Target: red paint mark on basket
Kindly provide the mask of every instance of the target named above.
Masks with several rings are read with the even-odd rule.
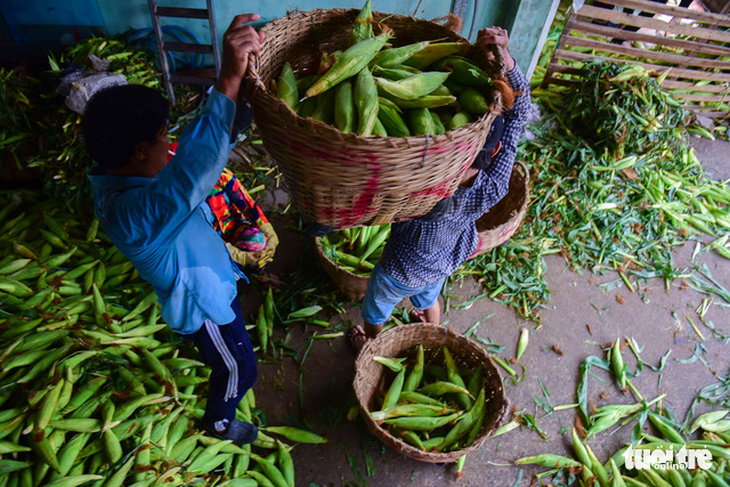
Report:
[[[435,196],[441,198],[445,198],[451,195],[453,192],[449,187],[451,181],[444,181],[433,186],[428,187],[418,191],[411,194],[411,198],[414,198],[428,196]]]
[[[360,194],[351,208],[336,210],[329,208],[324,208],[322,213],[327,218],[334,218],[337,223],[336,226],[341,227],[347,227],[358,223],[361,219],[369,214],[378,212],[373,203],[373,202],[380,189],[380,170],[377,166],[372,169],[371,177],[366,181],[364,190]]]
[[[327,151],[313,147],[309,145],[294,141],[290,141],[290,147],[300,156],[309,156],[324,161],[346,164],[369,165],[379,165],[381,157],[374,154],[366,154],[361,150],[350,150],[345,148],[335,151]]]

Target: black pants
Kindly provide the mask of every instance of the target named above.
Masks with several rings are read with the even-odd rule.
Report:
[[[255,382],[257,377],[256,359],[240,308],[238,294],[230,305],[236,315],[234,321],[225,325],[218,325],[207,320],[200,330],[189,336],[197,347],[201,358],[212,370],[209,381],[209,395],[205,415],[203,419],[204,423],[219,430],[224,429],[225,420],[234,421],[236,408],[242,398]]]

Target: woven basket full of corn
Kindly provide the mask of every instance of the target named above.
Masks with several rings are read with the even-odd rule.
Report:
[[[514,165],[510,180],[508,193],[498,204],[493,207],[476,222],[479,239],[477,248],[470,257],[471,258],[484,253],[508,241],[511,236],[516,232],[528,210],[529,196],[529,176],[528,171],[524,163],[518,161]]]
[[[345,269],[334,262],[326,255],[321,246],[318,239],[315,239],[315,247],[316,257],[319,263],[331,278],[338,290],[349,299],[356,301],[361,300],[365,295],[369,280],[369,276],[358,275]]]
[[[476,120],[462,127],[437,135],[397,137],[365,136],[341,132],[335,127],[309,117],[301,117],[277,96],[274,85],[287,62],[296,73],[317,72],[323,54],[347,49],[354,20],[360,11],[353,9],[316,9],[304,12],[296,12],[271,22],[262,29],[265,35],[259,55],[249,68],[247,83],[248,99],[254,111],[255,123],[266,150],[280,168],[285,188],[297,206],[304,220],[338,228],[345,228],[407,220],[424,215],[441,199],[449,196],[456,190],[460,176],[482,148],[493,120],[503,107],[499,91],[494,91],[489,101],[489,109]],[[469,43],[450,29],[433,22],[402,16],[373,12],[374,29],[392,29],[390,44],[395,47],[426,40]],[[501,68],[499,53],[495,52],[496,60],[491,60],[470,46],[465,55],[491,76],[498,76]]]
[[[370,432],[387,445],[406,457],[429,463],[445,463],[454,462],[463,456],[478,449],[494,433],[508,407],[501,375],[484,348],[474,341],[439,325],[418,323],[397,326],[382,332],[373,340],[369,340],[360,352],[356,361],[356,374],[353,385],[363,418]],[[416,360],[420,348],[425,368],[443,364],[447,348],[454,366],[463,371],[482,371],[481,380],[477,388],[482,390],[478,395],[475,391],[475,408],[481,397],[483,419],[470,442],[462,440],[448,448],[419,448],[397,436],[403,430],[387,428],[387,421],[380,421],[378,415],[384,407],[382,401],[387,401],[387,395],[396,374],[382,363],[383,359],[405,359],[404,366],[408,366]],[[425,373],[418,390],[431,394],[427,389],[436,387],[434,383],[428,383]],[[458,419],[442,427],[447,430],[457,427],[454,423],[462,421]],[[409,393],[401,393],[402,398]],[[436,437],[436,429],[431,434]]]

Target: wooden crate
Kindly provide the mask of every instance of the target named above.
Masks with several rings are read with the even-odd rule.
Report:
[[[689,111],[715,118],[724,118],[729,115],[730,97],[730,33],[722,29],[730,28],[730,16],[671,6],[645,0],[601,0],[608,8],[586,5],[570,14],[545,75],[542,86],[575,84],[580,73],[575,64],[595,59],[621,63],[637,64],[649,70],[656,76],[667,73],[663,87],[673,92]],[[651,17],[628,13],[625,9],[655,14]],[[607,25],[609,23],[619,26],[634,26],[629,30]]]

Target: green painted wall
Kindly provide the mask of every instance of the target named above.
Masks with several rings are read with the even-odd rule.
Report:
[[[479,29],[493,25],[503,26],[510,32],[511,51],[520,65],[529,75],[560,0],[402,0],[397,2],[390,0],[372,0],[373,10],[430,19],[445,16],[459,5],[464,5],[464,22],[461,34],[471,41],[475,40]],[[88,25],[88,13],[94,13],[93,18],[102,20],[93,22],[112,34],[118,34],[129,30],[151,28],[151,20],[147,0],[67,0],[63,2],[44,0],[25,2],[18,0],[8,0],[0,3],[0,11],[12,32],[28,32],[24,25],[16,25],[24,19],[33,19],[34,24],[54,27],[54,32],[73,32],[75,26]],[[215,19],[218,29],[219,40],[234,16],[240,13],[251,12],[259,13],[263,18],[260,24],[284,16],[289,11],[297,9],[306,10],[317,8],[361,8],[365,0],[320,0],[309,2],[251,0],[244,3],[227,0],[214,0]],[[204,43],[210,43],[207,21],[179,19],[165,20],[192,31]],[[159,5],[186,7],[200,7],[205,5],[205,0],[159,0]],[[32,43],[33,39],[26,37],[14,40],[19,43]],[[49,3],[53,3],[53,9],[48,8]]]

